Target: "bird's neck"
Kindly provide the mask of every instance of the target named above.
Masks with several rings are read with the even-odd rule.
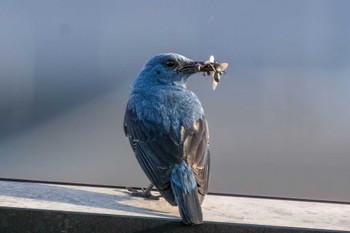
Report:
[[[169,90],[174,89],[174,90],[185,89],[187,90],[186,81],[180,80],[174,80],[171,82],[162,82],[158,80],[149,80],[137,79],[131,84],[132,93],[139,92],[152,92],[156,90],[167,89]]]

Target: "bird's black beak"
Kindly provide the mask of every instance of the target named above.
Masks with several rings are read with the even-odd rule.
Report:
[[[180,65],[178,69],[179,72],[188,73],[190,73],[188,74],[200,72],[201,68],[204,63],[202,62],[192,61],[190,62],[185,62],[181,64]]]
[[[226,70],[227,64],[228,63],[223,63],[204,61],[206,62],[200,61],[190,61],[192,62],[187,62],[182,64],[178,69],[179,72],[189,73],[193,73],[204,72],[206,73],[214,71],[215,72],[219,71],[224,71],[225,68]],[[224,65],[225,67],[222,66]]]

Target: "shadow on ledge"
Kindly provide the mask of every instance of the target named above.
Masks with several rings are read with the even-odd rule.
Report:
[[[78,189],[78,186],[70,186],[54,185],[42,183],[22,183],[2,182],[0,189],[0,195],[3,196],[12,197],[30,200],[43,201],[51,203],[60,203],[95,208],[99,208],[109,210],[115,210],[128,212],[132,212],[138,214],[146,214],[156,218],[159,217],[174,217],[164,212],[163,212],[146,208],[139,207],[126,204],[125,201],[135,199],[135,197],[128,195],[119,195],[122,193],[127,193],[127,191],[121,190],[114,190],[114,194],[111,194]]]
[[[205,222],[203,225],[190,227],[184,225],[180,222],[167,219],[134,217],[111,215],[95,214],[42,210],[36,210],[0,207],[0,233],[54,233],[58,232],[71,233],[132,233],[143,233],[141,232],[156,233],[166,232],[173,233],[202,233],[217,232],[224,233],[228,232],[241,233],[308,233],[331,232],[345,232],[343,231],[331,231],[312,229],[307,229],[250,225],[226,223],[221,223]]]

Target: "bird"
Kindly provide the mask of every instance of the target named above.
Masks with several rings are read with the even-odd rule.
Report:
[[[182,55],[174,53],[162,53],[153,57],[147,62],[131,85],[131,90],[124,117],[124,131],[129,141],[133,151],[143,171],[152,183],[144,193],[138,195],[149,196],[153,184],[164,199],[173,206],[177,206],[183,223],[187,225],[198,225],[203,223],[203,215],[201,205],[208,190],[210,167],[209,135],[208,124],[199,97],[186,87],[186,83],[191,75],[204,71],[200,69],[204,62],[192,60]]]

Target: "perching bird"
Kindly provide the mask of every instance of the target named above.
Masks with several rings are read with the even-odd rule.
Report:
[[[124,122],[124,131],[129,140],[137,159],[146,175],[159,192],[171,205],[178,206],[182,221],[189,226],[203,223],[201,204],[208,190],[209,172],[210,162],[208,125],[204,115],[204,111],[198,98],[194,93],[186,88],[186,82],[191,75],[202,71],[199,66],[205,62],[195,62],[181,55],[172,53],[158,54],[148,61],[132,84],[130,97],[127,104]]]

